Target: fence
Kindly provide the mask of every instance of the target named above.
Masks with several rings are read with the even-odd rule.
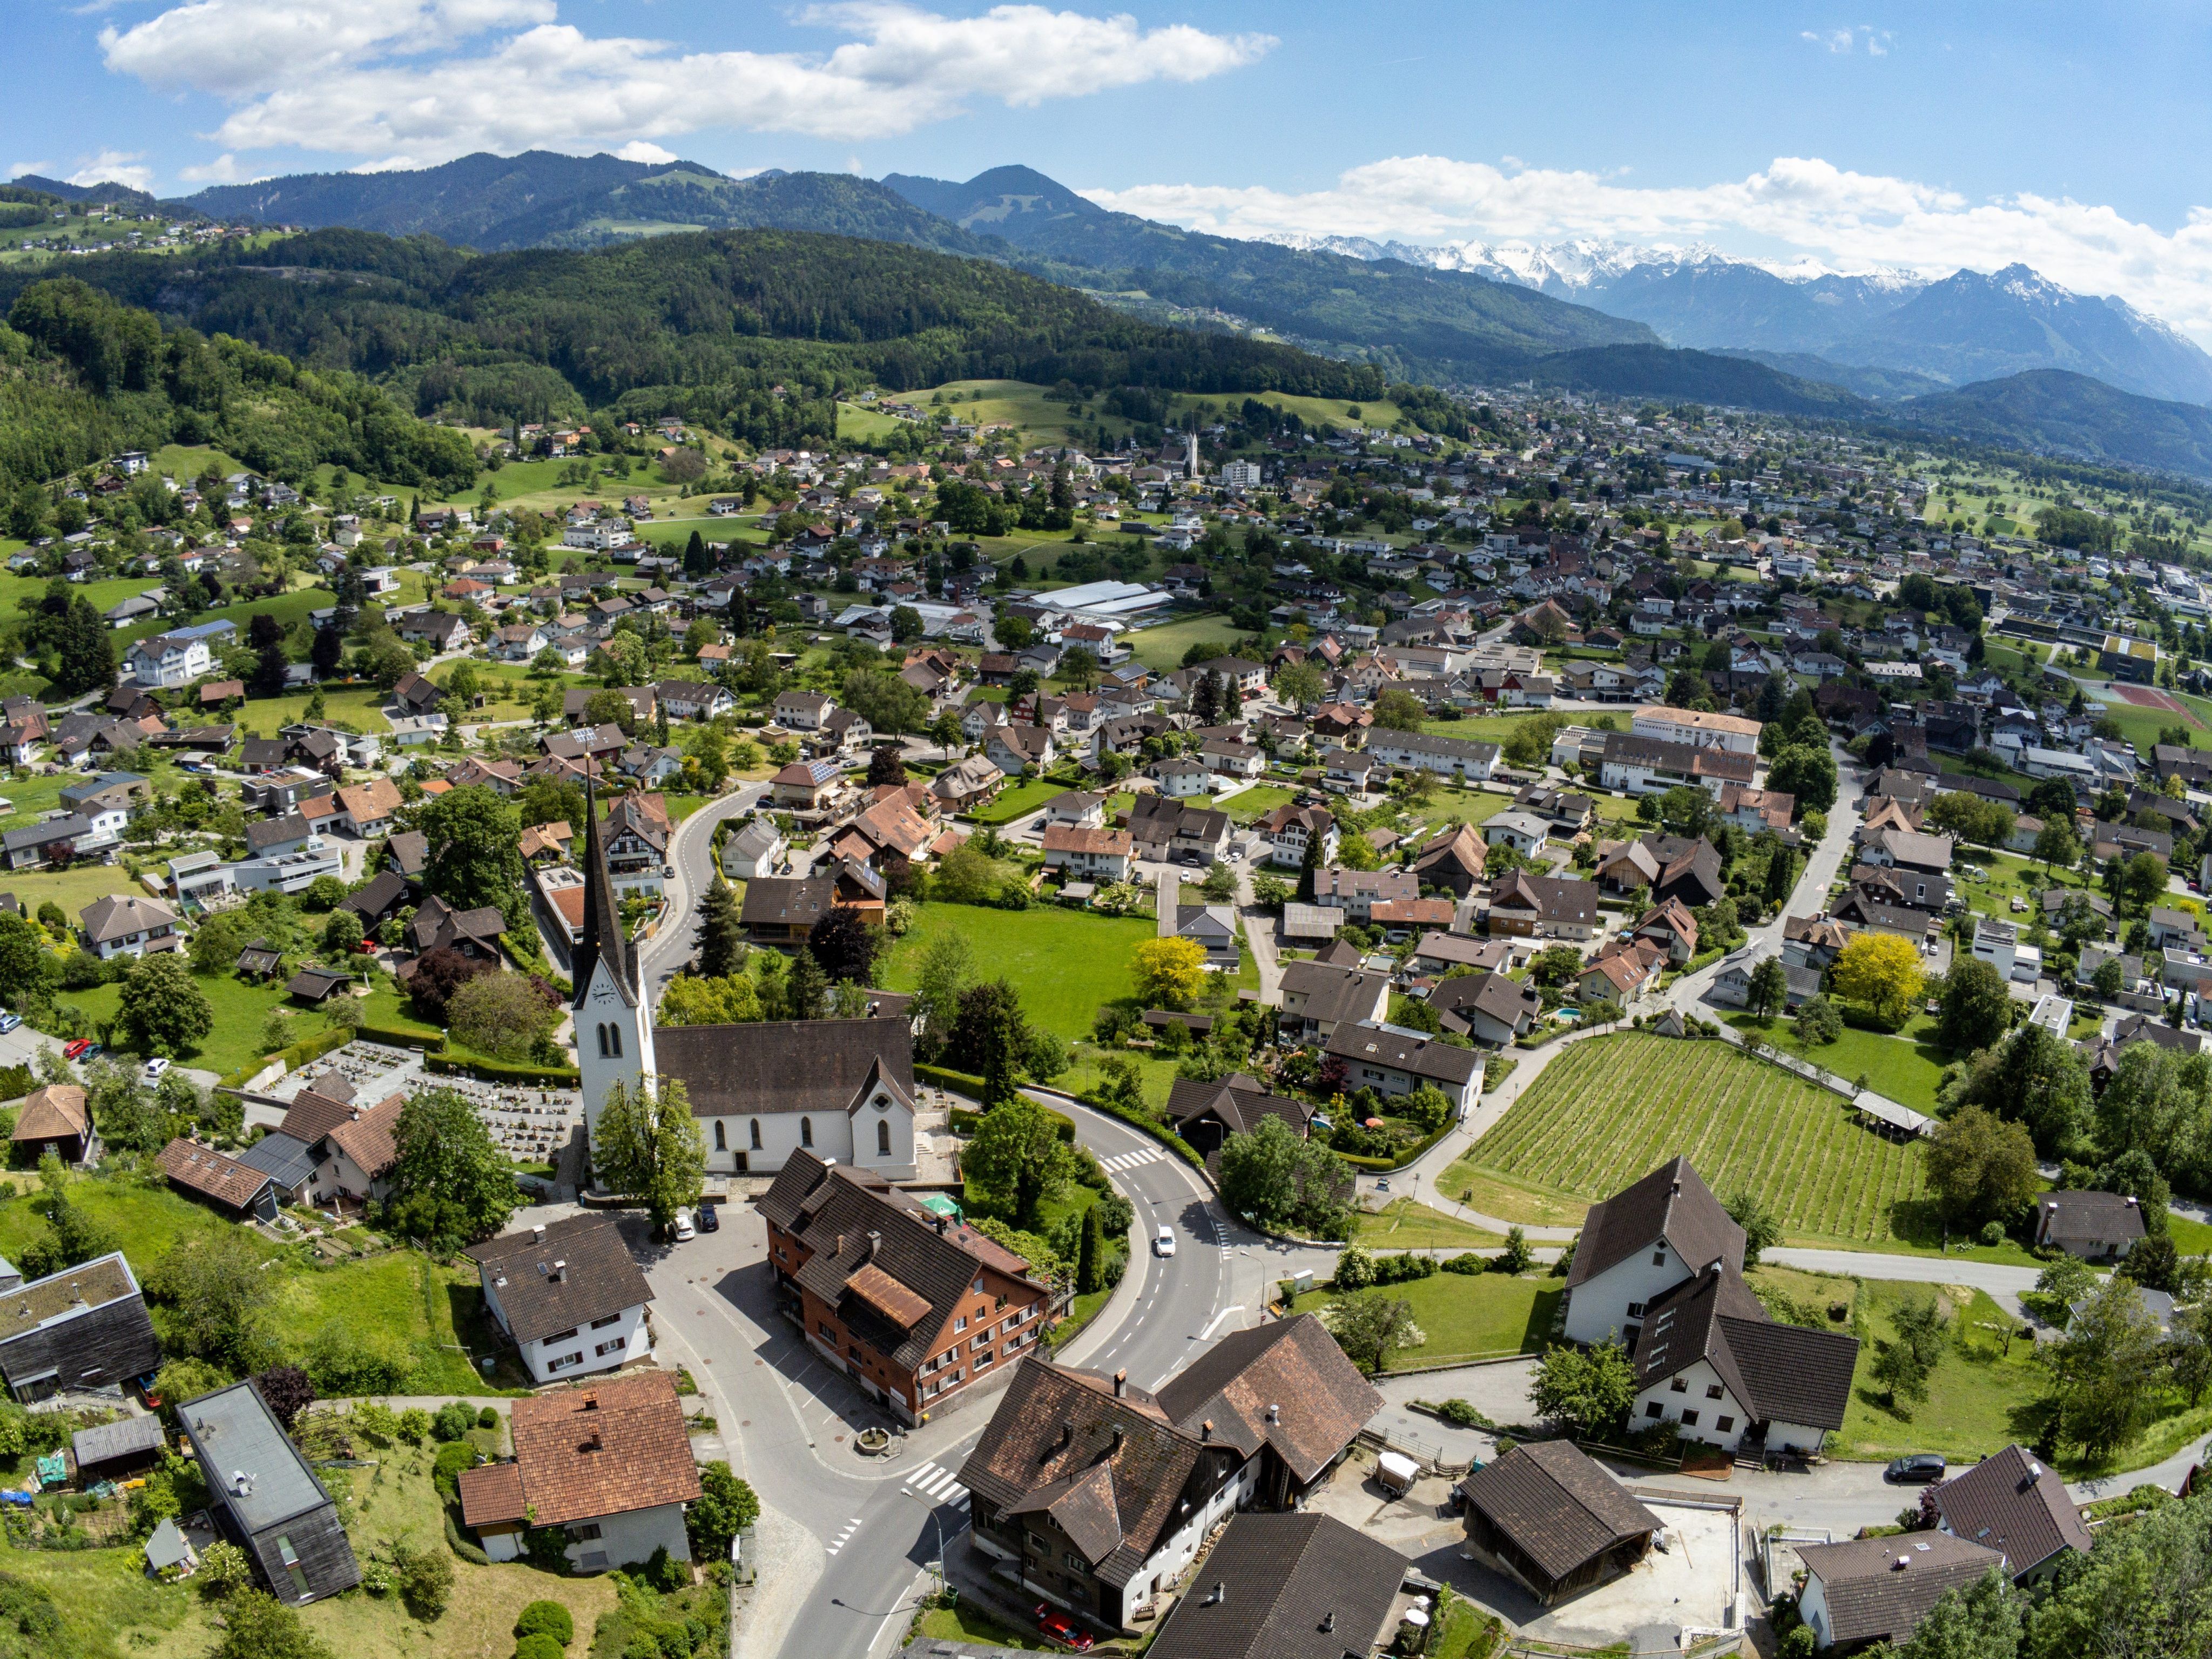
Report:
[[[1466,1474],[1473,1467],[1473,1462],[1449,1460],[1442,1445],[1396,1431],[1386,1432],[1364,1428],[1354,1436],[1355,1443],[1376,1451],[1394,1451],[1413,1460],[1429,1473],[1454,1480]]]

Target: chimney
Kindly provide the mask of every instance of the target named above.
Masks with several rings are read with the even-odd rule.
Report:
[[[542,1245],[545,1237],[546,1229],[543,1224],[533,1224],[532,1231],[534,1242]]]
[[[566,1265],[565,1259],[556,1259],[553,1263],[548,1278],[553,1282],[561,1282],[563,1279]]]
[[[872,1261],[880,1246],[881,1236],[880,1231],[872,1229],[866,1234],[866,1260]]]
[[[1332,1632],[1335,1626],[1335,1614],[1333,1609],[1324,1614],[1320,1628],[1322,1632]]]
[[[1279,1404],[1271,1403],[1267,1408],[1267,1421],[1271,1425],[1279,1424]]]
[[[836,1257],[842,1257],[845,1252],[846,1237],[842,1232],[835,1236],[835,1248],[832,1254]]]
[[[1895,1558],[1893,1570],[1899,1571],[1905,1571],[1910,1565],[1910,1556],[1901,1553]]]
[[[1681,1190],[1681,1183],[1678,1178],[1670,1183],[1670,1196],[1680,1196]]]
[[[604,1449],[604,1441],[602,1431],[595,1426],[591,1431],[584,1449],[589,1451],[597,1452]]]
[[[596,1411],[599,1408],[596,1393],[587,1391],[583,1396],[581,1409],[585,1411]]]
[[[1126,1397],[1127,1373],[1126,1368],[1119,1370],[1114,1374],[1113,1382],[1114,1395],[1117,1399]]]
[[[1201,1425],[1201,1440],[1209,1443],[1214,1426],[1212,1419],[1205,1419]]]
[[[1225,1601],[1225,1583],[1217,1580],[1202,1604],[1208,1606],[1218,1605]]]
[[[933,1218],[936,1230],[940,1237],[948,1235],[950,1225],[950,1218],[939,1213]]]

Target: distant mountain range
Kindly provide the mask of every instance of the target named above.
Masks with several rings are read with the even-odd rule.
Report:
[[[1064,285],[1144,318],[1218,333],[1261,334],[1380,368],[1389,376],[1448,383],[1521,379],[1635,396],[1733,404],[1771,411],[1955,431],[1983,441],[2212,477],[2212,443],[2197,435],[2212,396],[2212,357],[2165,325],[2114,299],[2076,295],[2017,264],[1990,275],[1962,270],[1936,282],[1893,270],[1845,275],[1761,264],[1705,247],[1644,248],[1601,241],[1465,243],[1432,248],[1352,239],[1244,240],[1193,231],[1103,209],[1032,168],[1000,167],[963,182],[893,173],[879,182],[845,174],[773,172],[737,179],[690,161],[654,164],[533,152],[508,158],[480,154],[424,171],[303,175],[209,189],[168,207],[215,216],[431,237],[484,251],[586,247],[688,230],[759,229],[822,232],[991,260]],[[18,182],[79,198],[136,193],[29,179]]]
[[[2018,264],[1989,275],[1963,270],[1937,282],[1887,269],[1852,276],[1772,268],[1705,246],[1649,248],[1588,240],[1549,243],[1459,243],[1431,247],[1345,238],[1285,239],[1304,248],[1481,274],[1648,325],[1672,346],[1778,354],[1792,360],[1791,371],[1876,397],[1914,395],[1918,380],[1952,386],[2044,368],[2071,369],[2145,397],[2193,403],[2212,402],[2212,356],[2171,328],[2114,297],[2076,295]],[[1866,368],[1909,376],[1893,389],[1851,372]]]

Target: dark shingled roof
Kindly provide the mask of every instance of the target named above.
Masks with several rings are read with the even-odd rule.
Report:
[[[1947,1528],[1961,1538],[2003,1551],[2015,1576],[2027,1573],[2063,1549],[2090,1550],[2092,1537],[2056,1471],[2014,1443],[1935,1488],[1935,1501]]]
[[[1246,1512],[1235,1516],[1206,1559],[1200,1581],[1175,1606],[1149,1651],[1152,1659],[1341,1659],[1348,1653],[1365,1654],[1392,1634],[1386,1627],[1409,1564],[1399,1553],[1326,1514]],[[1210,1600],[1215,1584],[1223,1587],[1219,1601]]]
[[[759,1205],[762,1215],[812,1252],[793,1275],[802,1286],[836,1310],[849,1330],[902,1369],[911,1372],[922,1364],[983,1266],[1027,1281],[1027,1263],[963,1224],[944,1231],[909,1199],[872,1174],[829,1164],[804,1150],[793,1152]]]
[[[1239,1073],[1211,1084],[1178,1077],[1173,1083],[1167,1104],[1168,1118],[1179,1127],[1211,1110],[1233,1132],[1249,1132],[1266,1116],[1282,1117],[1301,1137],[1304,1136],[1312,1109],[1299,1100],[1267,1092],[1255,1079]]]
[[[589,995],[595,965],[603,962],[626,1006],[636,1007],[639,999],[636,951],[621,926],[611,882],[605,866],[604,844],[599,816],[587,785],[586,811],[586,842],[581,860],[586,890],[580,941],[571,958],[574,989],[571,1006],[580,1009]]]
[[[1334,1458],[1385,1402],[1382,1395],[1362,1376],[1316,1316],[1309,1315],[1231,1332],[1158,1391],[1159,1407],[1185,1431],[1195,1433],[1203,1422],[1212,1421],[1215,1437],[1228,1442],[1249,1457],[1269,1443],[1300,1483],[1310,1480]],[[1269,1408],[1279,1407],[1277,1421],[1268,1421]]]
[[[1704,1359],[1754,1419],[1834,1430],[1842,1425],[1859,1344],[1853,1337],[1773,1322],[1735,1270],[1723,1267],[1684,1280],[1649,1304],[1636,1354],[1637,1385],[1639,1392]]]
[[[665,1027],[655,1030],[655,1052],[661,1073],[684,1081],[695,1118],[798,1113],[848,1113],[860,1107],[880,1081],[898,1101],[911,1106],[913,1093],[912,1030],[910,1022],[901,1018]]]
[[[1799,1547],[1798,1553],[1808,1572],[1820,1579],[1829,1612],[1831,1643],[1840,1645],[1879,1638],[1907,1637],[1947,1590],[1968,1587],[2002,1559],[1997,1552],[1937,1532],[1921,1532],[1895,1536]],[[1899,1558],[1909,1565],[1897,1567]]]
[[[1187,1491],[1210,1494],[1241,1461],[1227,1444],[1215,1450],[1169,1422],[1151,1396],[1133,1386],[1119,1399],[1109,1377],[1059,1368],[1033,1354],[1024,1356],[959,1477],[976,1497],[1011,1514],[1042,1513],[1054,1520],[1104,1583],[1125,1586],[1182,1517],[1178,1504]]]
[[[1570,1291],[1663,1238],[1693,1271],[1722,1259],[1740,1271],[1747,1238],[1685,1157],[1676,1157],[1610,1199],[1592,1206],[1586,1218],[1569,1279]]]
[[[653,1301],[653,1291],[621,1237],[614,1220],[605,1214],[580,1214],[546,1224],[542,1238],[530,1230],[503,1235],[470,1248],[465,1253],[478,1263],[483,1282],[493,1288],[514,1340],[521,1344]],[[555,1263],[562,1263],[558,1279],[552,1277]]]
[[[1607,1473],[1566,1440],[1522,1443],[1462,1480],[1459,1486],[1468,1500],[1520,1548],[1550,1579],[1561,1579],[1619,1542],[1660,1529],[1662,1523]]]

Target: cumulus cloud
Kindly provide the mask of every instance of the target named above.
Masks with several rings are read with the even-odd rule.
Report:
[[[1692,186],[1640,186],[1593,172],[1498,167],[1431,155],[1388,158],[1351,169],[1329,187],[1308,192],[1191,185],[1157,185],[1085,193],[1107,207],[1230,235],[1255,237],[1286,233],[1412,240],[1595,238],[1638,243],[1698,240],[1849,271],[1891,265],[1935,276],[2025,263],[2075,291],[2115,295],[2212,343],[2212,209],[2197,208],[2170,231],[2130,219],[2109,206],[2027,192],[1978,200],[1915,180],[1847,170],[1820,158],[1784,157],[1741,179]]]
[[[106,182],[113,182],[137,191],[151,191],[154,175],[151,168],[143,164],[143,152],[124,152],[104,149],[65,176],[64,182],[85,188]]]
[[[50,173],[53,165],[50,161],[39,160],[15,161],[9,164],[4,175],[10,181],[27,174],[45,175]]]
[[[232,106],[213,137],[230,151],[292,147],[375,157],[368,166],[421,166],[472,151],[632,145],[669,156],[659,139],[720,127],[866,138],[896,134],[957,114],[973,99],[995,98],[1014,107],[1153,82],[1195,82],[1253,61],[1275,44],[1268,35],[1215,34],[1179,23],[1146,30],[1128,15],[1097,16],[1035,4],[1002,4],[972,17],[951,17],[890,0],[830,5],[804,13],[803,21],[853,36],[825,54],[690,51],[659,39],[596,35],[557,20],[556,0],[337,0],[309,9],[293,0],[191,0],[128,28],[109,26],[100,37],[107,67],[155,86],[209,93]]]

